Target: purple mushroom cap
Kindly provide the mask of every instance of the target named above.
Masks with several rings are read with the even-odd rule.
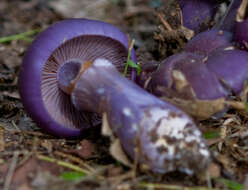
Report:
[[[236,93],[240,93],[243,88],[244,82],[248,80],[248,53],[245,51],[234,49],[225,49],[227,50],[223,50],[217,51],[209,56],[206,62],[206,65],[209,70],[215,73],[217,77],[221,80],[230,88]]]
[[[236,22],[234,30],[234,40],[240,44],[242,46],[240,47],[245,47],[247,50],[248,46],[248,19],[245,20],[241,22]]]
[[[25,108],[31,117],[37,122],[40,127],[48,132],[57,136],[69,138],[75,138],[81,135],[83,129],[90,127],[90,120],[96,116],[89,113],[81,113],[70,104],[70,97],[64,94],[58,87],[56,75],[58,67],[69,59],[75,59],[79,58],[85,61],[92,61],[99,56],[109,59],[122,69],[121,65],[126,58],[128,50],[128,37],[118,29],[110,24],[99,21],[83,19],[68,19],[54,24],[43,32],[39,34],[26,53],[21,67],[19,81],[19,89],[22,101]],[[135,52],[132,50],[131,59],[136,62]],[[132,78],[134,81],[136,74],[132,70]]]
[[[187,51],[197,53],[203,55],[208,55],[218,48],[220,48],[231,45],[232,37],[232,33],[230,32],[220,30],[216,29],[211,29],[211,30],[203,32],[200,33],[190,40],[185,47],[185,51]]]
[[[227,91],[223,87],[214,73],[208,70],[208,69],[202,60],[203,58],[202,56],[187,52],[182,52],[182,53],[174,55],[164,60],[161,64],[158,70],[155,72],[151,81],[152,88],[156,94],[156,89],[160,86],[164,87],[168,89],[168,93],[172,92],[172,94],[182,96],[187,99],[187,97],[190,98],[194,97],[200,100],[210,100],[219,98],[227,95]]]
[[[208,25],[205,23],[209,23],[209,21],[213,20],[214,17],[216,13],[218,6],[218,2],[213,0],[179,0],[179,4],[182,10],[183,21],[183,25],[190,29],[194,30],[197,33],[208,28]]]

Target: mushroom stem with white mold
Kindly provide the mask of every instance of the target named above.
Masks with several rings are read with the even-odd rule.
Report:
[[[163,173],[171,171],[178,170],[191,174],[194,171],[204,170],[209,162],[209,153],[200,132],[190,118],[180,110],[173,106],[159,99],[145,91],[127,79],[121,76],[112,63],[105,59],[98,58],[93,63],[85,61],[85,63],[74,61],[74,64],[68,62],[61,67],[58,74],[59,84],[61,81],[62,90],[70,95],[72,104],[79,110],[85,110],[99,113],[100,114],[106,113],[108,123],[112,131],[119,139],[126,153],[133,159],[137,156],[138,160],[155,172]],[[68,73],[72,73],[75,71],[74,66],[79,68],[72,78],[68,78]],[[202,164],[197,164],[199,162]]]
[[[50,27],[38,36],[25,55],[19,78],[19,87],[22,101],[26,110],[37,124],[51,134],[67,138],[79,138],[85,129],[89,127],[85,113],[95,113],[106,116],[108,124],[113,133],[118,139],[125,153],[133,160],[137,160],[139,165],[146,166],[155,173],[165,173],[177,170],[190,174],[197,173],[206,169],[211,159],[206,143],[200,131],[190,117],[178,108],[162,100],[147,92],[130,80],[121,75],[123,64],[128,56],[128,39],[122,32],[112,25],[98,21],[82,19],[70,19],[58,23]],[[130,58],[135,62],[134,50]],[[131,80],[136,77],[131,71]]]

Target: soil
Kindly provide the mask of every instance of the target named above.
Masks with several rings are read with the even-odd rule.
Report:
[[[17,40],[13,39],[0,44],[0,189],[6,190],[67,189],[73,190],[82,189],[87,190],[93,189],[102,190],[116,189],[120,190],[139,189],[203,189],[244,189],[248,182],[248,121],[247,112],[231,109],[218,119],[208,119],[197,123],[204,134],[213,158],[209,169],[203,174],[198,173],[192,176],[177,172],[165,174],[155,174],[150,171],[144,171],[137,169],[126,167],[112,157],[109,152],[110,139],[101,135],[101,125],[85,132],[81,139],[75,140],[60,139],[45,133],[39,128],[25,112],[18,93],[18,75],[23,56],[36,34]],[[86,0],[82,1],[44,0],[0,0],[0,37],[9,36],[38,29],[43,30],[51,24],[59,20],[71,17],[85,17],[103,20],[111,23],[119,27],[129,35],[131,39],[135,39],[135,47],[140,65],[144,65],[152,61],[157,62],[168,56],[181,51],[189,39],[185,31],[181,30],[180,13],[176,1],[172,0],[165,1],[155,0],[126,0],[96,1]],[[167,30],[169,25],[172,30]]]

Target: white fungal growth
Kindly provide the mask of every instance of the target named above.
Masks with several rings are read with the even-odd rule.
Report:
[[[114,67],[112,63],[106,59],[103,58],[99,58],[95,60],[93,64],[94,66],[99,67]]]
[[[103,94],[105,91],[105,89],[103,88],[98,88],[97,91],[98,94]]]
[[[189,143],[193,141],[200,142],[200,138],[195,136],[196,135],[189,135],[187,136],[186,136],[185,140],[188,144]]]
[[[160,125],[159,125],[157,130],[158,134],[168,135],[172,137],[178,138],[182,138],[184,137],[182,133],[182,132],[189,121],[188,118],[182,117],[183,116],[179,117],[178,115],[173,116],[168,114],[171,113],[167,111],[167,110],[159,108],[153,108],[150,112],[151,115],[153,120],[157,123],[160,119],[161,120]]]
[[[201,136],[201,132],[199,130],[195,130],[194,133],[194,135],[200,137]]]
[[[160,107],[154,107],[156,108],[152,108],[149,113],[151,114],[151,117],[154,122],[158,122],[161,118],[166,117],[168,117],[169,112],[167,110],[159,108]]]
[[[138,127],[136,123],[134,123],[131,125],[133,130],[136,131],[138,130]]]
[[[202,142],[201,144],[200,142],[200,147],[203,148],[207,146]]]
[[[123,114],[126,116],[130,117],[132,114],[131,109],[127,107],[123,108]]]
[[[168,151],[167,153],[169,157],[173,157],[175,153],[175,146],[171,145],[168,144],[164,139],[160,138],[156,141],[156,142],[155,146],[158,147],[162,147],[160,146],[167,147]]]
[[[180,117],[177,117],[173,118],[168,118],[162,119],[160,125],[158,127],[158,133],[161,134],[170,135],[168,136],[176,138],[180,139],[185,137],[184,136],[182,132],[187,124],[188,123],[188,119]]]
[[[200,149],[199,151],[203,156],[208,157],[209,156],[209,152],[205,149]]]
[[[167,108],[153,107],[147,111],[143,122],[146,123],[146,127],[141,131],[145,133],[144,134],[145,140],[143,153],[145,153],[149,160],[153,160],[151,168],[158,172],[164,173],[169,171],[178,170],[191,174],[196,170],[205,168],[210,159],[210,155],[206,145],[202,137],[201,132],[197,129],[192,121],[187,116],[180,112],[176,111],[171,111]]]

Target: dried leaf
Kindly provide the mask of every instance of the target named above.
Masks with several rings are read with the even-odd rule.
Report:
[[[95,145],[89,141],[84,139],[85,140],[82,140],[80,144],[80,148],[74,151],[77,154],[82,158],[87,159],[91,157],[92,157],[92,156],[96,151]]]
[[[117,139],[111,144],[110,151],[111,155],[117,160],[124,164],[125,165],[131,167],[132,165],[130,161],[125,153],[122,148],[120,141]]]
[[[102,128],[101,134],[102,132],[102,135],[110,137],[114,135],[113,134],[108,122],[107,118],[107,114],[108,113],[104,112],[102,118],[102,126],[101,130]]]
[[[225,100],[224,98],[220,98],[215,100],[188,100],[177,98],[173,98],[161,97],[162,100],[167,101],[179,107],[184,110],[184,111],[198,120],[202,120],[210,118],[213,115],[224,110],[225,106]]]

